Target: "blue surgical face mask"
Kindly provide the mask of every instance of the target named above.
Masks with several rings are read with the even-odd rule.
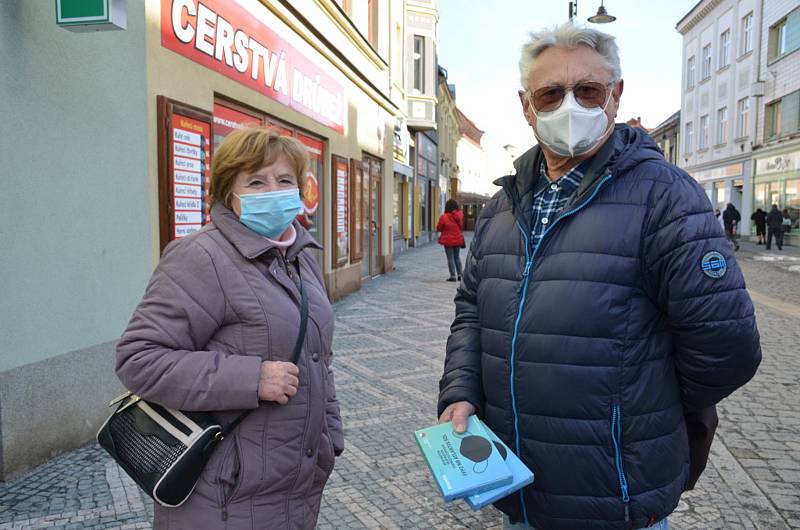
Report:
[[[302,204],[299,193],[299,189],[295,189],[242,195],[235,194],[240,200],[240,222],[257,233],[271,239],[277,239],[286,230],[293,220],[302,210]]]

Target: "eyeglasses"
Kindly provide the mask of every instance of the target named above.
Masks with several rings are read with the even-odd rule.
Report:
[[[578,83],[571,85],[553,85],[541,87],[533,92],[528,91],[527,95],[534,108],[538,112],[549,112],[558,109],[567,93],[570,89],[578,103],[585,108],[591,109],[604,106],[608,96],[608,88],[614,84],[613,81],[606,84],[598,82],[587,81]]]

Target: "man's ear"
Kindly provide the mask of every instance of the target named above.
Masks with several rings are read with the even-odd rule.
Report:
[[[529,125],[533,126],[533,120],[531,114],[530,105],[528,104],[528,100],[526,96],[526,92],[523,90],[519,90],[518,95],[522,108],[523,114],[526,120]]]
[[[623,92],[624,86],[624,80],[620,79],[615,85],[615,86],[612,92],[612,98],[613,96],[618,106],[620,98]]]

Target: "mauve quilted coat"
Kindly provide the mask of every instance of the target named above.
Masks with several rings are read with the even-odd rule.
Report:
[[[476,406],[484,420],[535,472],[534,484],[496,503],[515,522],[525,518],[538,530],[626,530],[642,528],[667,516],[675,508],[689,476],[689,453],[684,414],[713,405],[752,378],[762,357],[754,313],[739,267],[702,188],[686,173],[667,163],[647,133],[618,124],[614,134],[593,159],[575,196],[550,223],[538,247],[529,246],[532,196],[542,154],[536,146],[516,162],[517,174],[500,180],[503,187],[481,212],[456,299],[456,314],[448,341],[444,374],[440,383],[439,414],[450,403],[465,400]],[[725,274],[704,273],[704,264],[727,262]]]
[[[214,452],[193,494],[180,508],[155,507],[154,529],[184,530],[222,529],[243,530],[314,529],[324,486],[334,466],[334,456],[343,450],[344,439],[331,367],[333,316],[317,262],[306,249],[320,247],[296,221],[297,238],[284,257],[274,245],[240,223],[236,214],[219,203],[212,208],[213,222],[198,232],[167,246],[143,297],[117,347],[117,374],[127,388],[144,398],[174,409],[212,411],[223,421],[229,421],[245,409],[255,409]],[[261,361],[290,361],[300,327],[300,295],[296,281],[298,264],[309,299],[309,316],[305,343],[298,362],[300,387],[287,405],[259,401],[257,394]]]

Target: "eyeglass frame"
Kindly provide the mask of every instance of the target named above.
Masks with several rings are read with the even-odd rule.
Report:
[[[608,104],[609,99],[609,95],[613,95],[613,87],[609,92],[608,88],[620,82],[620,79],[614,79],[604,84],[598,81],[581,80],[575,83],[562,85],[555,84],[542,86],[533,91],[529,88],[525,89],[523,94],[534,113],[545,112],[552,112],[558,109],[562,105],[568,91],[573,93],[574,98],[574,88],[582,84],[593,83],[602,84],[606,92],[603,104],[596,107],[586,107],[580,103],[576,97],[576,102],[582,107],[586,109],[603,108]],[[539,90],[546,88],[557,88],[564,88],[564,94],[558,104],[553,110],[549,111],[538,110],[534,104],[533,99],[534,93]]]

